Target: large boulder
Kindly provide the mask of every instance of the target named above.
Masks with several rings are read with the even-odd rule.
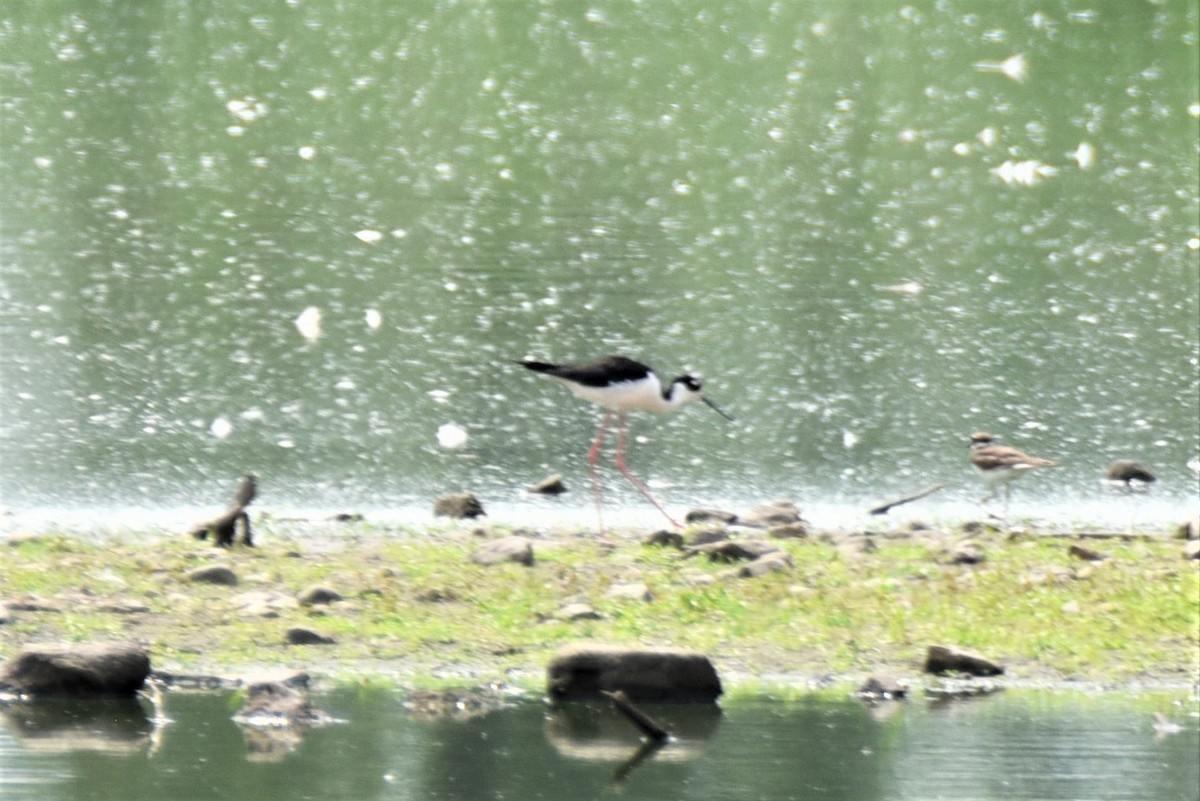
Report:
[[[0,686],[7,686],[21,694],[33,696],[63,696],[76,697],[115,696],[132,697],[142,688],[151,668],[148,652],[138,644],[51,644],[27,646],[0,669]]]
[[[633,701],[714,703],[722,692],[721,682],[711,661],[703,654],[679,649],[626,647],[597,645],[575,645],[561,650],[551,660],[547,668],[548,692],[554,700],[601,700],[605,691],[622,691]]]

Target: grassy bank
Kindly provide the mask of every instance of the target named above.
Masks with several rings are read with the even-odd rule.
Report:
[[[1005,664],[1011,676],[1036,680],[1195,682],[1200,676],[1200,563],[1182,558],[1182,542],[1163,538],[1088,540],[980,530],[970,534],[984,556],[978,564],[953,564],[952,551],[967,535],[960,531],[886,532],[862,536],[772,540],[792,557],[792,569],[755,578],[734,578],[731,565],[641,544],[646,532],[618,532],[604,540],[568,531],[532,533],[536,564],[481,567],[468,558],[486,540],[511,532],[491,529],[482,537],[470,528],[384,529],[368,523],[284,523],[267,519],[255,526],[261,546],[227,551],[181,537],[98,541],[47,535],[7,544],[0,562],[0,607],[7,607],[8,622],[0,625],[0,657],[8,658],[26,641],[133,639],[148,645],[158,670],[224,674],[255,666],[280,666],[336,675],[385,674],[412,681],[461,678],[475,681],[539,675],[550,653],[564,644],[585,640],[690,647],[711,655],[722,672],[737,676],[858,677],[879,670],[915,676],[928,644],[945,643],[973,648]],[[227,564],[240,579],[234,588],[189,582],[187,571],[209,564]],[[286,646],[283,633],[291,626],[305,626],[337,640],[332,646]],[[313,585],[329,586],[345,600],[306,607],[294,599]],[[561,611],[571,603],[588,603],[600,619],[566,619]],[[644,583],[651,599],[612,595],[613,586]],[[1087,561],[1068,552],[1076,542],[1104,554],[1104,561]]]

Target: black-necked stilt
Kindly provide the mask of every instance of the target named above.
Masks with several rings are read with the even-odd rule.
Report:
[[[601,445],[606,436],[613,412],[618,415],[615,463],[617,470],[676,527],[680,527],[651,494],[645,485],[628,470],[625,461],[625,415],[628,410],[639,409],[662,413],[677,410],[697,400],[704,402],[728,420],[734,420],[704,395],[700,381],[689,375],[678,376],[664,387],[657,373],[649,367],[631,359],[619,356],[609,356],[592,362],[560,365],[521,359],[519,364],[529,369],[558,379],[567,385],[575,395],[603,407],[605,413],[588,454],[594,498],[602,532],[601,492],[597,466]]]
[[[1012,447],[997,444],[988,432],[976,432],[971,435],[971,461],[981,472],[990,489],[989,493],[982,501],[986,502],[996,497],[996,487],[1000,484],[1005,485],[1005,514],[1006,518],[1011,494],[1011,482],[1032,469],[1059,466],[1058,462],[1026,454]]]

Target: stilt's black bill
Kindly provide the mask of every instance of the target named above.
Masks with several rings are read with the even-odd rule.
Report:
[[[734,422],[734,418],[725,412],[709,399],[705,396],[701,396],[701,400],[707,405],[730,422]]]

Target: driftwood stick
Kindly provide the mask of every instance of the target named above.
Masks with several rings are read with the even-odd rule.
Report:
[[[870,514],[875,515],[882,515],[887,513],[894,507],[914,501],[927,496],[948,486],[948,483],[937,483],[927,487],[919,492],[915,494],[892,501],[876,507],[870,510]]]
[[[241,524],[243,545],[253,546],[249,515],[244,510],[255,497],[257,488],[256,477],[252,474],[246,474],[238,488],[233,501],[227,510],[215,518],[198,524],[191,529],[190,534],[197,539],[206,539],[210,531],[213,533],[216,546],[229,547],[234,544],[238,524]]]
[[[669,732],[659,723],[639,709],[631,702],[623,691],[601,691],[604,695],[611,699],[615,708],[636,726],[642,733],[653,741],[664,741],[670,737]]]

